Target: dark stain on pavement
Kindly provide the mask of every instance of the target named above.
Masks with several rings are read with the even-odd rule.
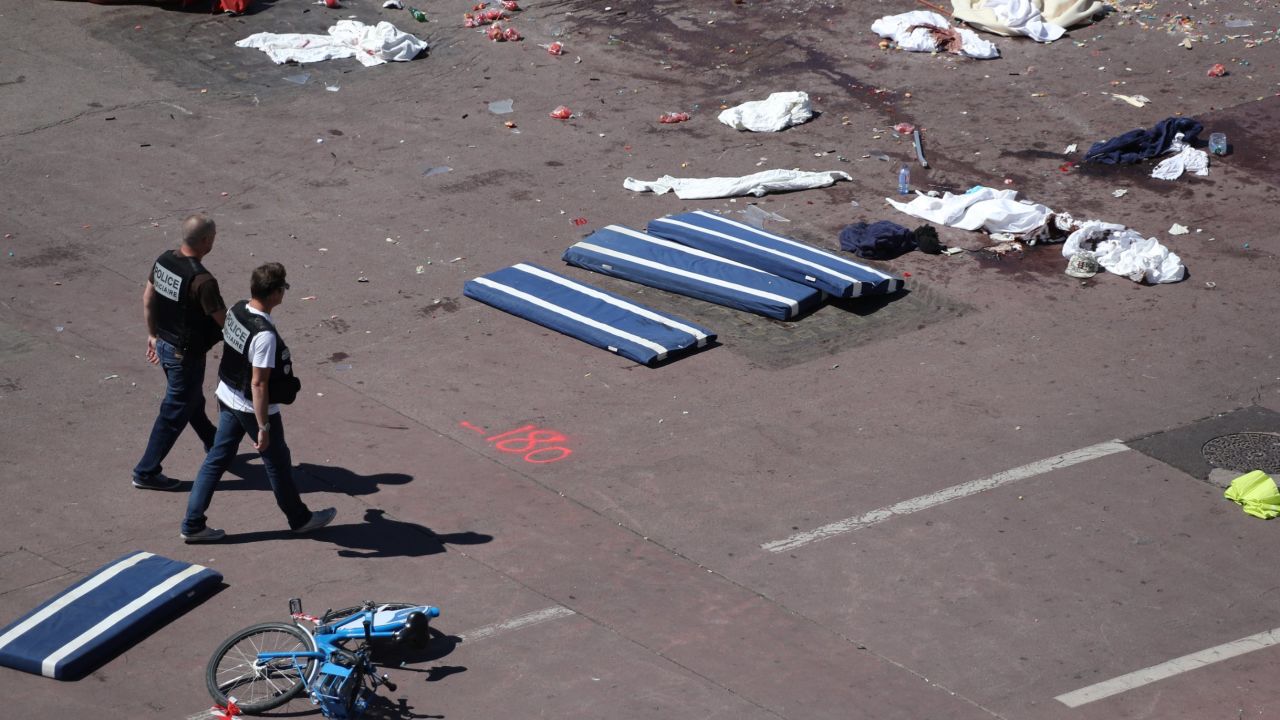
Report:
[[[433,304],[421,307],[418,311],[424,316],[431,317],[441,311],[448,313],[453,313],[461,308],[456,298],[450,297],[446,297],[438,300]]]
[[[439,191],[447,193],[465,193],[478,191],[493,186],[498,186],[514,182],[521,182],[531,179],[528,172],[509,169],[498,169],[475,174],[457,182],[440,186]]]
[[[84,254],[79,245],[73,244],[67,244],[43,249],[32,255],[13,260],[13,266],[21,268],[37,268],[50,267],[79,262]]]

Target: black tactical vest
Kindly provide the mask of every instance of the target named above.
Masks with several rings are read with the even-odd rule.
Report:
[[[219,378],[252,403],[252,366],[247,354],[253,338],[261,332],[270,332],[276,335],[276,348],[274,362],[268,382],[269,403],[290,404],[295,400],[301,386],[300,382],[292,373],[291,354],[286,344],[267,318],[249,311],[247,301],[239,301],[227,313],[223,328],[224,349],[219,368]]]
[[[192,283],[200,275],[209,274],[198,259],[182,255],[175,249],[162,254],[153,265],[150,279],[155,291],[156,301],[152,308],[152,316],[156,325],[158,337],[184,351],[205,352],[217,342],[219,333],[216,322],[204,312],[192,291]]]

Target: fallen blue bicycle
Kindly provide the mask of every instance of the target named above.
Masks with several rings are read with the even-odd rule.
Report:
[[[312,703],[318,706],[326,718],[345,720],[362,715],[380,685],[394,692],[397,687],[384,675],[379,675],[370,657],[372,642],[382,640],[410,648],[425,648],[430,638],[429,620],[439,616],[439,608],[427,605],[366,602],[359,606],[328,611],[321,617],[303,614],[300,600],[294,597],[289,604],[292,622],[267,622],[245,628],[224,641],[211,658],[206,671],[207,688],[219,706],[227,706],[230,698],[242,714],[262,713],[284,705],[305,690]]]

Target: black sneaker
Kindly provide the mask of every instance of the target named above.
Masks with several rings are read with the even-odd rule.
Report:
[[[170,478],[162,474],[158,474],[150,477],[134,477],[133,482],[134,487],[140,489],[163,491],[172,491],[177,489],[182,485],[180,481]]]
[[[336,508],[327,508],[320,510],[314,511],[309,521],[304,525],[292,530],[293,534],[305,534],[326,526],[333,520],[336,515]]]
[[[221,541],[226,535],[225,530],[206,527],[199,531],[192,533],[181,533],[182,538],[187,544],[206,543]]]

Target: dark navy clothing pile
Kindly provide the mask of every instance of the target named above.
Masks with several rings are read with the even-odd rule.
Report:
[[[1111,139],[1094,144],[1084,156],[1084,163],[1121,164],[1133,164],[1159,155],[1167,151],[1178,133],[1182,133],[1184,143],[1191,144],[1203,129],[1203,125],[1193,118],[1171,117],[1159,122],[1149,130],[1138,128]]]
[[[883,260],[892,259],[916,249],[917,241],[914,231],[890,221],[880,221],[870,224],[859,222],[846,226],[839,235],[840,248],[860,257]]]

